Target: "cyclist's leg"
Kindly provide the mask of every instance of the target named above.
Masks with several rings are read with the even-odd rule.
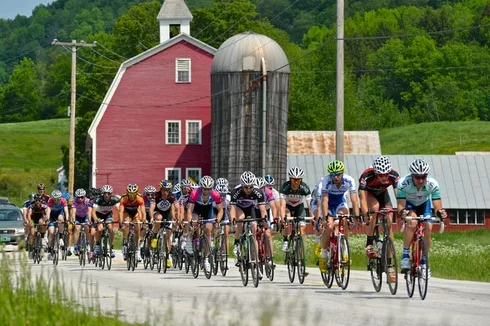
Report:
[[[236,226],[234,244],[234,248],[233,253],[234,251],[235,256],[237,256],[239,252],[239,250],[238,246],[239,240],[243,232],[243,223],[237,223]],[[245,214],[241,207],[235,206],[236,213],[235,217],[237,221],[241,221],[245,218]]]
[[[401,263],[401,267],[402,271],[410,269],[410,257],[409,253],[411,241],[414,235],[416,224],[417,226],[417,221],[414,220],[406,222],[404,232],[404,241],[402,255]],[[417,215],[417,208],[410,203],[406,201],[405,208],[408,212],[407,216],[411,216],[416,217]]]
[[[77,251],[78,253],[78,247],[79,237],[81,229],[80,221],[79,220],[77,216],[75,219],[75,230],[73,236],[73,241],[76,253]]]
[[[287,253],[288,249],[288,239],[291,233],[292,229],[292,224],[288,223],[286,218],[289,217],[294,216],[294,209],[293,207],[286,204],[286,210],[285,208],[286,215],[284,218],[284,222],[285,224],[282,231],[283,239],[282,251]]]
[[[374,238],[374,231],[376,223],[376,214],[374,213],[368,217],[369,224],[366,229],[367,238],[366,243],[366,255],[371,258],[376,258],[376,253],[373,246]],[[368,210],[373,211],[378,211],[382,207],[379,201],[379,196],[375,196],[369,193],[367,197],[368,206]]]

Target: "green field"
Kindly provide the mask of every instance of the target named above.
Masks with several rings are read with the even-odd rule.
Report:
[[[29,193],[35,191],[37,183],[46,183],[49,193],[57,182],[56,169],[61,166],[62,157],[61,146],[69,144],[69,119],[57,119],[55,120],[48,120],[18,123],[8,123],[0,125],[0,167],[0,196],[7,196],[13,202],[19,205],[26,199]]]

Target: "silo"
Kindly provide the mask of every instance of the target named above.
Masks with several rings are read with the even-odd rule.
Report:
[[[279,44],[269,37],[251,32],[246,32],[231,37],[220,46],[214,57],[211,71],[212,133],[212,176],[217,177],[227,177],[232,184],[238,183],[240,174],[247,169],[258,175],[271,174],[277,179],[276,184],[285,180],[287,162],[287,126],[290,67],[286,56]]]

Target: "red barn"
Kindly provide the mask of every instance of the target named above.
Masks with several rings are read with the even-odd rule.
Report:
[[[157,186],[160,179],[169,179],[173,184],[188,176],[198,180],[202,175],[209,174],[211,169],[210,126],[211,121],[210,76],[212,62],[216,49],[190,36],[190,23],[192,16],[183,0],[165,0],[157,18],[160,23],[160,44],[126,61],[122,64],[89,129],[92,154],[92,166],[91,187],[99,187],[107,183],[112,185],[117,193],[122,193],[129,182],[137,182],[142,192],[145,185],[152,184]],[[180,33],[177,37],[170,38],[170,25],[180,25]]]

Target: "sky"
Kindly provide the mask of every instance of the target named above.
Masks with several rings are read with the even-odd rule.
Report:
[[[0,18],[9,19],[13,19],[18,14],[23,15],[29,17],[32,15],[32,11],[37,5],[42,4],[46,4],[51,3],[56,0],[0,0]]]

